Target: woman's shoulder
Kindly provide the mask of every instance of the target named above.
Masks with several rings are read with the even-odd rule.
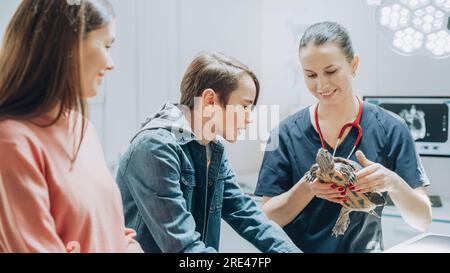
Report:
[[[27,121],[18,120],[14,119],[7,119],[3,120],[0,120],[0,144],[9,143],[20,143],[25,141],[27,142],[31,140],[35,140],[37,139],[31,124]]]
[[[41,155],[44,148],[44,143],[39,138],[33,130],[32,125],[28,123],[30,122],[11,119],[0,121],[0,150],[2,153],[2,159],[0,163],[2,168],[14,168],[18,166],[17,164],[22,160],[32,160],[36,164],[40,164]]]
[[[71,131],[73,125],[75,125],[75,132],[78,132],[83,122],[83,118],[79,113],[67,115],[54,123],[52,123],[52,120],[46,117],[38,117],[27,119],[12,118],[0,120],[0,142],[5,143],[28,144],[47,146],[49,141],[56,141],[59,139],[67,138],[67,133]],[[86,119],[84,119],[86,128],[86,132],[96,131],[91,123]],[[65,142],[68,139],[64,139]]]

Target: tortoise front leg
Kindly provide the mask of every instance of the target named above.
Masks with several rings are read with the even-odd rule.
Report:
[[[314,164],[311,168],[306,174],[306,181],[309,183],[313,183],[314,181],[317,177],[317,173],[319,169],[319,165],[318,164]]]

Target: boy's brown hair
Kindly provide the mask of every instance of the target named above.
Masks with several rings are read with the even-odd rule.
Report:
[[[260,84],[255,74],[246,66],[235,59],[220,53],[207,53],[197,56],[188,67],[181,84],[181,98],[180,103],[187,106],[193,110],[195,98],[201,96],[203,91],[207,89],[212,89],[219,97],[221,103],[225,106],[227,103],[232,92],[238,89],[239,81],[243,75],[248,74],[253,80],[256,87],[256,96],[254,105],[256,105],[259,97],[260,89]]]

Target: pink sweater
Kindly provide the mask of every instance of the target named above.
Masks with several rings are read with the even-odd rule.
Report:
[[[57,124],[47,128],[40,127],[28,121],[7,120],[0,122],[0,252],[142,252],[139,244],[133,239],[135,232],[124,227],[123,209],[119,190],[106,165],[101,146],[94,127],[89,124],[77,159],[71,169],[70,158],[73,154],[74,145],[71,122],[75,122],[74,115],[62,118]],[[81,117],[76,124],[81,127]]]

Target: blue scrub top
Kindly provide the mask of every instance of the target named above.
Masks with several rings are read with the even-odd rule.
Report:
[[[342,205],[318,198],[314,198],[294,220],[283,228],[295,243],[303,252],[378,252],[383,250],[381,219],[364,212],[350,212],[350,218],[351,222],[345,234],[336,238],[332,235],[332,231],[341,209]],[[315,162],[317,152],[321,147],[320,137],[311,122],[309,108],[305,108],[282,122],[272,133],[268,146],[275,144],[278,140],[278,146],[275,150],[266,152],[262,163],[255,195],[272,197],[279,195],[291,189],[305,174]],[[414,141],[407,125],[400,117],[377,106],[364,102],[363,107],[363,112],[361,123],[363,130],[363,136],[361,142],[357,148],[363,152],[369,160],[379,163],[398,174],[413,188],[428,186],[429,181],[416,151]],[[358,133],[357,129],[353,128],[336,151],[336,156],[347,157],[353,147]],[[383,207],[377,207],[376,212],[381,216]],[[350,160],[358,161],[354,153]],[[333,152],[332,148],[327,144],[328,151]]]

